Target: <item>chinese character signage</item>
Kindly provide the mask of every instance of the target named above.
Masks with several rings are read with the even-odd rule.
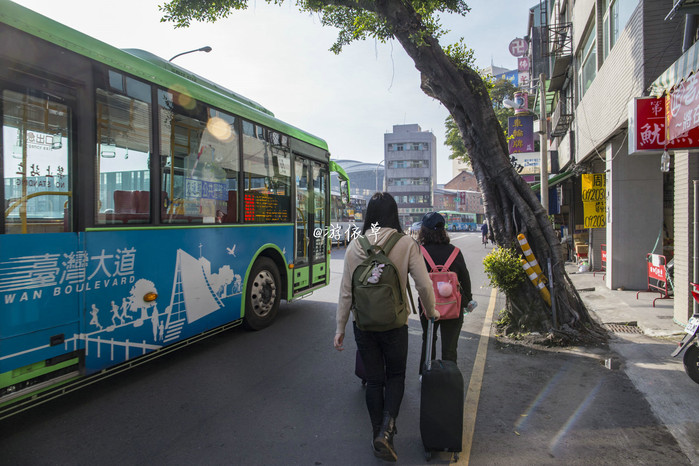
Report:
[[[520,115],[518,116],[508,118],[508,134],[509,154],[534,151],[533,115]]]
[[[667,139],[666,120],[666,100],[662,98],[645,97],[633,99],[629,104],[629,154],[644,151],[663,151],[667,146],[667,149],[683,149],[695,147],[699,147],[699,128],[690,129],[686,134],[681,134],[674,139]]]
[[[606,226],[606,182],[604,172],[597,174],[585,174],[581,175],[582,195],[584,218],[584,228],[602,228]]]
[[[510,154],[510,162],[515,169],[520,175],[537,174],[540,172],[540,153],[534,152],[521,152],[521,153]],[[526,180],[533,183],[534,179],[530,180]]]
[[[518,82],[520,87],[524,88],[528,88],[530,85],[530,74],[527,70],[527,72],[519,72],[518,75]]]
[[[667,138],[670,140],[677,138],[695,128],[699,127],[699,101],[697,81],[697,76],[694,74],[683,81],[666,97],[666,116]]]
[[[529,58],[530,57],[521,57],[519,58],[518,59],[518,70],[520,73],[523,72],[529,72],[530,63]]]

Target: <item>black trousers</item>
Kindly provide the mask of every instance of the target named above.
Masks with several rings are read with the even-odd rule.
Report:
[[[383,413],[388,412],[394,419],[398,416],[404,393],[406,368],[408,349],[408,325],[382,332],[361,331],[353,322],[355,340],[364,364],[367,379],[366,394],[366,403],[373,426],[380,426],[383,419]]]
[[[441,359],[457,362],[457,351],[458,341],[463,323],[464,318],[464,314],[461,312],[459,317],[455,319],[439,320],[435,321],[434,326],[434,331],[435,335],[439,333],[442,341],[441,350]],[[420,360],[419,373],[421,374],[425,363],[426,355],[426,346],[428,322],[427,318],[421,312],[420,317],[421,324],[423,329],[421,358]],[[436,353],[437,351],[437,338],[433,338],[432,359],[437,359]]]

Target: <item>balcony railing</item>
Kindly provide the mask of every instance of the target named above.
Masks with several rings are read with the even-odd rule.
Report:
[[[547,53],[550,58],[552,72],[548,91],[558,90],[562,89],[567,73],[567,71],[572,62],[572,23],[561,23],[548,26],[548,42]]]
[[[558,102],[554,111],[551,117],[551,137],[561,137],[566,134],[572,122],[573,118],[569,99],[565,98],[561,98]]]

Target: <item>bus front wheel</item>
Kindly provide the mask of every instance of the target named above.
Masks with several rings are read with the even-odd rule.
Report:
[[[251,270],[246,290],[245,312],[243,324],[246,328],[252,330],[260,330],[270,325],[276,317],[279,307],[281,296],[281,284],[280,275],[276,265],[272,260],[266,257],[260,257],[256,261]]]

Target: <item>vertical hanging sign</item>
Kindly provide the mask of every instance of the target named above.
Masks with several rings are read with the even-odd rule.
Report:
[[[519,115],[517,116],[508,118],[509,154],[527,152],[534,152],[533,115]]]
[[[584,221],[584,228],[602,228],[606,227],[606,182],[604,173],[597,174],[581,174],[582,194]]]

